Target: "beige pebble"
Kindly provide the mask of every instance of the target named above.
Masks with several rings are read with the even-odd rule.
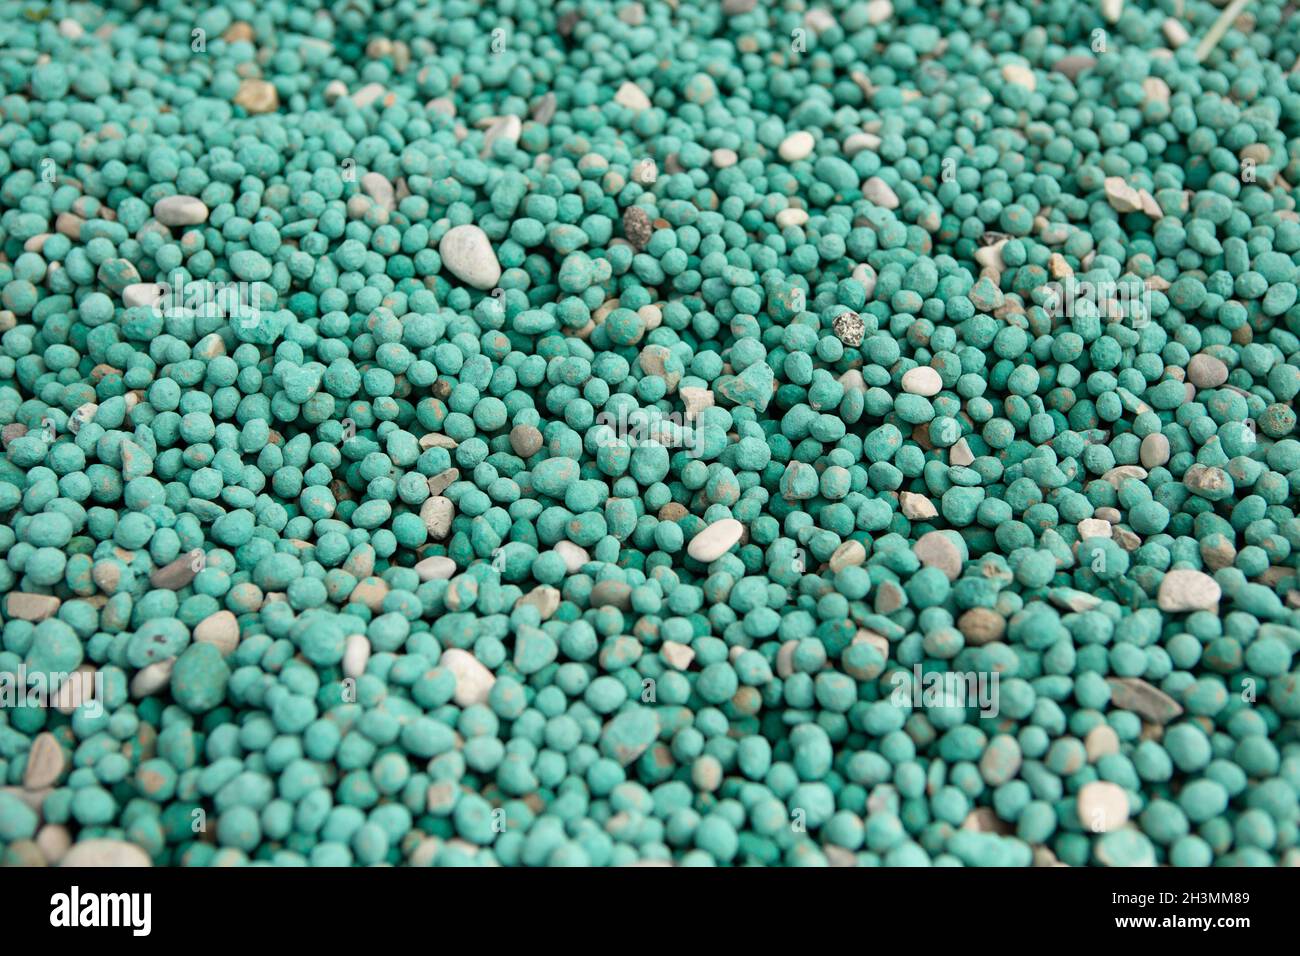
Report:
[[[1081,540],[1092,538],[1111,538],[1113,534],[1112,524],[1108,521],[1094,517],[1080,520],[1077,525],[1078,534]]]
[[[806,210],[796,207],[789,207],[777,213],[775,222],[780,229],[803,226],[808,222],[809,216]]]
[[[589,599],[591,608],[611,606],[624,610],[631,610],[631,587],[624,581],[606,580],[598,582],[592,589]]]
[[[1008,64],[1002,67],[1002,77],[1006,82],[1025,87],[1032,92],[1036,89],[1036,78],[1031,68],[1018,64]]]
[[[866,5],[866,17],[869,25],[878,25],[884,23],[892,18],[894,12],[892,0],[870,0]]]
[[[926,520],[938,516],[938,511],[928,497],[922,494],[903,492],[900,495],[900,504],[903,514],[911,520]]]
[[[1118,490],[1126,480],[1132,479],[1141,481],[1149,477],[1146,469],[1138,466],[1130,465],[1121,465],[1106,471],[1100,479],[1106,481]]]
[[[1102,757],[1120,753],[1120,743],[1117,732],[1108,724],[1095,725],[1085,737],[1085,748],[1089,762],[1095,762]]]
[[[154,588],[174,591],[182,589],[193,581],[197,574],[196,565],[200,563],[198,556],[192,557],[187,553],[156,569],[150,574],[150,583]]]
[[[396,210],[396,196],[393,184],[382,174],[375,172],[367,172],[361,178],[360,184],[363,192],[382,208],[391,212]]]
[[[734,150],[723,148],[716,148],[711,153],[711,161],[716,168],[722,169],[734,166],[738,162],[739,158]]]
[[[864,197],[875,205],[891,210],[899,207],[900,202],[895,192],[884,179],[877,176],[872,176],[864,183],[862,190]]]
[[[956,580],[962,569],[961,555],[956,545],[946,533],[939,531],[931,531],[921,536],[913,546],[914,553],[924,566],[937,567],[944,572],[950,581]]]
[[[419,445],[422,450],[427,450],[434,447],[449,449],[454,449],[458,447],[458,442],[446,435],[439,433],[427,433],[419,439]]]
[[[942,388],[942,381],[938,372],[930,366],[917,366],[904,373],[900,382],[904,391],[911,394],[929,397],[938,394]]]
[[[106,839],[92,839],[78,842],[71,847],[62,858],[60,865],[70,867],[94,867],[98,868],[147,867],[152,865],[149,855],[137,845],[122,840]]]
[[[434,496],[427,499],[421,507],[421,517],[430,536],[437,540],[445,539],[449,533],[454,514],[454,505],[451,500],[443,496]]]
[[[72,845],[72,837],[67,827],[57,824],[46,824],[36,833],[35,842],[45,858],[48,865],[57,865],[66,854]]]
[[[8,594],[6,600],[6,613],[9,617],[32,622],[44,621],[54,615],[61,606],[62,600],[56,596],[15,591]]]
[[[452,467],[429,477],[427,482],[430,496],[440,496],[452,484],[460,478],[459,469]]]
[[[581,547],[566,540],[561,540],[554,545],[553,549],[561,558],[564,562],[566,569],[569,573],[576,573],[591,561],[587,551]]]
[[[863,565],[867,558],[865,547],[861,542],[855,539],[849,539],[838,546],[831,556],[828,563],[831,570],[837,572],[847,567]]]
[[[843,150],[846,157],[851,158],[862,151],[873,151],[878,150],[882,142],[881,138],[876,134],[867,132],[855,132],[847,137],[843,144]]]
[[[1171,456],[1170,440],[1160,432],[1154,432],[1144,437],[1140,446],[1139,455],[1143,466],[1150,469],[1162,466],[1168,462]]]
[[[777,653],[776,662],[777,675],[783,679],[790,677],[794,672],[793,656],[799,642],[792,639],[782,644]]]
[[[549,585],[539,585],[518,599],[515,605],[526,604],[536,607],[542,620],[546,621],[550,619],[558,609],[561,599],[561,591]]]
[[[1116,784],[1108,781],[1097,780],[1087,783],[1080,789],[1077,799],[1077,813],[1079,821],[1085,828],[1094,833],[1111,832],[1120,828],[1127,822],[1129,813],[1128,798],[1123,788]]]
[[[714,406],[714,395],[711,390],[700,387],[684,387],[679,390],[679,395],[684,403],[687,418],[693,420],[697,418],[703,409]]]
[[[495,675],[470,652],[457,648],[448,648],[441,654],[440,665],[450,671],[456,677],[456,687],[453,698],[458,706],[464,707],[486,703],[490,691],[496,680]]]
[[[624,107],[635,112],[639,112],[651,108],[652,104],[650,99],[641,87],[632,81],[625,81],[620,87],[615,96],[615,101]]]
[[[660,657],[671,667],[679,671],[688,669],[695,657],[695,652],[690,646],[674,641],[664,641],[660,649]]]
[[[1108,201],[1112,208],[1121,213],[1137,212],[1142,207],[1140,195],[1137,190],[1126,182],[1122,177],[1112,176],[1104,179],[1104,190]]]
[[[63,750],[56,737],[51,732],[42,732],[36,736],[28,753],[23,779],[23,787],[30,791],[40,790],[55,785],[66,767],[66,758]]]
[[[191,226],[203,223],[207,220],[209,213],[207,205],[197,197],[185,195],[175,195],[161,198],[154,204],[153,211],[154,218],[164,225],[171,227]]]
[[[969,645],[978,646],[1000,640],[1006,629],[1006,620],[991,608],[975,607],[965,611],[957,620],[957,626]]]
[[[969,466],[974,462],[975,457],[971,451],[967,440],[963,437],[951,446],[949,450],[949,464],[952,466]]]
[[[1109,23],[1113,24],[1118,21],[1123,10],[1124,0],[1102,0],[1100,5],[1102,17]]]
[[[1186,372],[1188,381],[1198,389],[1217,388],[1226,383],[1229,376],[1229,369],[1225,363],[1212,355],[1205,353],[1199,353],[1192,357],[1187,366]]]
[[[510,444],[516,455],[526,459],[537,453],[542,448],[544,441],[541,433],[535,426],[522,424],[514,426],[509,434]]]
[[[130,692],[132,697],[141,698],[147,697],[159,692],[168,686],[175,663],[175,658],[170,658],[147,665],[137,672],[132,679],[130,685]]]
[[[361,87],[351,97],[353,104],[359,108],[365,108],[372,105],[385,97],[387,90],[381,83],[370,83]]]
[[[1162,27],[1163,33],[1170,47],[1176,49],[1189,41],[1190,37],[1189,32],[1182,22],[1172,17],[1163,20]]]
[[[735,518],[725,518],[711,524],[696,534],[688,544],[687,552],[690,557],[703,563],[711,563],[725,554],[740,540],[745,527]]]
[[[242,81],[241,85],[234,98],[234,103],[243,108],[250,114],[258,114],[271,112],[277,109],[279,105],[278,91],[271,83],[260,79],[250,78]]]
[[[230,610],[220,610],[208,616],[195,627],[193,636],[195,641],[215,645],[223,656],[227,656],[235,650],[239,642],[239,628],[236,616]]]
[[[813,151],[815,144],[814,136],[806,131],[797,131],[788,135],[780,144],[778,148],[778,153],[781,159],[788,163],[802,160],[808,157]]]
[[[1189,569],[1174,569],[1166,573],[1160,584],[1157,595],[1157,603],[1160,610],[1170,613],[1176,613],[1217,609],[1222,593],[1220,585],[1210,576],[1200,571]]]
[[[502,270],[496,254],[486,234],[478,225],[462,224],[451,228],[440,239],[438,249],[445,268],[463,282],[479,290],[491,289],[500,281]]]

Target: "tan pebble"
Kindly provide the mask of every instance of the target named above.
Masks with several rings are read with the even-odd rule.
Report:
[[[989,608],[978,607],[968,609],[958,618],[957,625],[969,645],[978,646],[1000,640],[1006,629],[1006,620],[995,611]]]
[[[40,790],[55,785],[66,766],[66,758],[63,750],[56,737],[50,731],[38,734],[28,752],[26,765],[23,778],[23,787],[30,791]]]
[[[1143,466],[1149,469],[1162,466],[1168,462],[1171,456],[1170,442],[1166,436],[1158,432],[1153,432],[1142,439],[1139,454]]]
[[[233,100],[235,104],[242,107],[250,114],[268,113],[277,109],[279,105],[278,93],[273,85],[265,80],[249,78],[242,81],[241,85]]]
[[[217,647],[223,656],[227,656],[235,650],[239,642],[239,628],[236,616],[230,610],[220,610],[208,616],[194,628],[194,641],[212,644]]]
[[[42,621],[54,615],[61,606],[62,600],[57,596],[14,591],[6,597],[6,612],[9,617],[32,622]]]
[[[932,531],[921,536],[913,546],[914,553],[924,566],[937,567],[944,572],[950,581],[955,580],[960,574],[962,566],[962,557],[956,545],[947,534],[941,531]]]
[[[1198,353],[1191,358],[1186,369],[1187,380],[1198,389],[1217,388],[1225,383],[1229,376],[1229,369],[1225,363],[1212,355],[1205,353]]]
[[[1117,732],[1108,724],[1098,724],[1089,731],[1085,738],[1085,748],[1089,762],[1096,762],[1100,757],[1120,753],[1120,743]]]

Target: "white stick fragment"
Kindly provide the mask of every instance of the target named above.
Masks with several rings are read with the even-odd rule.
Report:
[[[1198,45],[1195,54],[1197,62],[1204,62],[1213,51],[1236,19],[1251,0],[1234,0],[1223,11]]]

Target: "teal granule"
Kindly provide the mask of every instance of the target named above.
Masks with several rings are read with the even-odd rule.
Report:
[[[871,0],[503,0],[381,4],[226,0],[209,7],[0,2],[0,862],[14,865],[1013,866],[1300,865],[1300,447],[1294,405],[1300,386],[1300,21],[1285,4],[1148,3]]]

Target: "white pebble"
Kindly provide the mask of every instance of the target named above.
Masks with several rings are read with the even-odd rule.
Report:
[[[615,101],[626,108],[635,112],[642,111],[651,108],[652,104],[645,92],[635,83],[631,81],[625,81],[620,87],[615,96]]]
[[[860,152],[869,150],[874,151],[880,147],[882,141],[878,135],[866,132],[858,132],[852,134],[845,139],[843,149],[846,156],[851,158]]]
[[[125,841],[109,839],[91,839],[75,843],[62,858],[61,865],[71,867],[115,868],[132,867],[148,867],[152,865],[149,855],[137,845]]]
[[[154,218],[164,225],[173,227],[197,225],[206,221],[209,214],[208,208],[204,202],[196,197],[184,195],[177,195],[162,198],[155,203],[153,210]]]
[[[1113,782],[1097,780],[1087,783],[1080,789],[1077,799],[1077,811],[1079,822],[1089,831],[1098,833],[1111,832],[1120,828],[1127,822],[1129,813],[1128,798],[1123,788]]]
[[[886,209],[896,209],[901,204],[894,190],[880,177],[872,176],[864,184],[862,190],[864,197],[874,204]]]
[[[887,21],[893,16],[893,9],[892,0],[869,0],[866,6],[866,17],[869,25],[878,25]]]
[[[1170,613],[1176,613],[1216,609],[1222,594],[1221,586],[1211,577],[1203,572],[1190,569],[1175,569],[1166,573],[1158,589],[1157,602],[1160,610]]]
[[[492,672],[469,652],[458,648],[447,648],[440,657],[440,666],[449,669],[456,679],[454,698],[457,705],[463,707],[486,703],[490,691],[496,680]]]
[[[900,504],[903,514],[911,520],[926,520],[938,516],[938,511],[928,497],[917,493],[903,492],[900,495]]]
[[[451,500],[443,496],[434,496],[427,499],[421,507],[421,517],[430,536],[438,540],[446,538],[449,532],[454,513],[454,506]]]
[[[776,218],[776,223],[780,229],[802,226],[808,222],[809,218],[807,211],[801,208],[793,207],[789,207],[777,213]]]
[[[812,153],[815,143],[813,135],[805,131],[798,131],[788,135],[781,143],[778,148],[779,157],[786,162],[794,162],[804,159]]]
[[[695,658],[695,651],[687,645],[672,641],[664,641],[660,649],[660,655],[667,664],[677,670],[686,670]]]
[[[344,653],[342,661],[342,672],[345,678],[357,679],[363,675],[371,654],[371,644],[366,636],[359,634],[353,634],[346,638]]]
[[[938,394],[942,388],[942,380],[938,372],[930,366],[919,366],[909,370],[902,376],[901,383],[906,393],[928,397]]]
[[[711,524],[695,535],[688,545],[687,552],[690,557],[702,563],[710,563],[728,552],[740,539],[745,527],[735,518],[725,518]]]
[[[435,580],[450,580],[456,573],[458,569],[454,561],[448,557],[440,556],[431,556],[420,561],[415,565],[415,569],[421,581],[425,582]]]
[[[1007,82],[1025,87],[1032,92],[1036,89],[1036,79],[1032,69],[1019,64],[1007,64],[1002,69],[1002,77]]]
[[[502,270],[495,252],[483,230],[476,225],[467,224],[453,227],[442,238],[439,244],[439,253],[446,268],[459,279],[477,289],[486,290],[495,287],[502,276]]]
[[[1142,206],[1140,194],[1121,177],[1114,176],[1104,179],[1104,188],[1109,204],[1117,211],[1123,213],[1134,212],[1140,210]]]
[[[130,684],[131,697],[138,698],[148,697],[164,689],[169,683],[176,658],[169,658],[148,665],[135,674]]]
[[[124,287],[122,291],[123,305],[128,308],[147,306],[153,307],[161,304],[166,292],[166,286],[158,283],[133,283]]]
[[[361,190],[377,204],[390,212],[395,211],[396,207],[395,191],[391,182],[381,174],[374,172],[368,172],[361,177]]]
[[[564,562],[566,569],[569,573],[577,573],[591,560],[587,551],[581,547],[566,540],[561,540],[554,545],[553,549],[561,558]]]

